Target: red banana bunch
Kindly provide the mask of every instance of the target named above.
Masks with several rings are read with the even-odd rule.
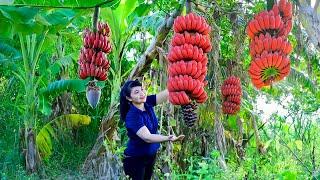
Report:
[[[87,63],[90,64],[95,64],[95,65],[100,67],[100,66],[107,71],[108,70],[110,66],[109,62],[102,51],[97,52],[92,49],[88,48],[89,49],[83,48],[81,50],[79,62],[81,64]]]
[[[82,64],[80,64],[80,69],[83,69],[80,72],[80,78],[83,79],[84,79],[89,76],[94,77],[99,80],[101,81],[105,81],[107,78],[107,71],[103,68],[95,65],[91,63],[92,64],[86,63]]]
[[[211,29],[204,18],[192,13],[190,13],[185,16],[180,16],[175,19],[173,27],[174,31],[175,32],[171,42],[171,47],[167,57],[169,61],[168,72],[169,76],[167,86],[169,93],[169,101],[175,105],[185,105],[190,104],[193,99],[198,103],[202,103],[206,101],[207,95],[203,87],[207,85],[205,79],[207,72],[207,67],[208,59],[206,53],[212,50],[209,33]]]
[[[99,33],[100,32],[95,32],[86,31],[83,38],[84,42],[84,47],[89,48],[95,49],[98,51],[102,51],[106,53],[110,53],[112,49],[111,44],[109,40],[109,37]]]
[[[87,29],[84,32],[83,40],[84,46],[80,52],[80,57],[78,62],[79,66],[79,75],[81,79],[85,79],[88,77],[93,77],[98,80],[103,81],[107,80],[107,73],[110,67],[110,61],[106,58],[106,54],[111,52],[112,48],[109,39],[111,34],[110,27],[106,24],[98,22],[98,27],[96,32],[92,32]]]
[[[269,11],[263,11],[257,14],[248,24],[247,29],[247,33],[250,38],[250,53],[252,60],[248,71],[252,82],[255,87],[259,89],[265,86],[268,86],[275,82],[279,81],[285,78],[290,72],[290,61],[288,56],[291,52],[293,48],[289,41],[288,42],[287,37],[290,32],[292,28],[292,4],[286,0],[280,0],[278,4],[274,4],[273,8]]]
[[[264,52],[261,56],[256,58],[252,60],[248,71],[251,78],[252,83],[258,88],[260,88],[264,86],[270,85],[275,81],[279,81],[283,79],[290,73],[290,61],[288,57],[283,55],[283,54],[277,52],[275,53],[268,53]],[[267,74],[267,71],[272,68],[275,69],[277,74],[273,76]],[[267,80],[262,80],[265,79]]]
[[[98,25],[98,32],[104,36],[109,37],[110,37],[111,33],[110,27],[109,27],[107,23],[106,24],[99,22]]]
[[[182,95],[187,93],[191,98],[196,99],[197,103],[202,103],[206,100],[207,96],[206,92],[204,91],[203,87],[205,84],[201,81],[197,79],[192,79],[192,77],[187,75],[178,75],[180,76],[169,77],[167,87],[172,96],[174,92],[176,95],[177,93]],[[170,97],[174,101],[169,101],[172,102],[179,102],[183,104],[181,105],[189,104],[191,99],[187,98],[188,99],[178,97],[170,96]],[[175,98],[179,99],[178,101],[174,100]]]
[[[264,34],[260,34],[258,38],[258,36],[255,36],[255,37],[250,44],[250,55],[253,57],[258,56],[264,51],[266,51],[270,53],[274,52],[278,52],[280,51],[287,55],[292,52],[292,47],[290,43],[285,39],[281,36],[273,39],[269,33]]]
[[[186,44],[192,44],[190,45],[201,47],[199,48],[203,49],[203,52],[207,53],[211,51],[212,48],[209,35],[203,35],[196,32],[194,35],[190,33],[186,32],[182,33],[184,34],[177,33],[172,39],[172,43],[171,41],[172,46],[180,46]]]
[[[210,33],[211,29],[211,28],[207,23],[204,17],[191,13],[190,13],[185,16],[179,16],[175,19],[173,27],[175,32],[178,33],[184,33],[185,31],[190,32],[197,32],[203,35],[207,35]]]
[[[194,46],[190,44],[184,44],[180,46],[172,46],[172,47],[168,55],[168,60],[173,63],[174,62],[182,60],[188,61],[193,60],[198,62],[207,61],[207,57],[204,53],[203,50],[196,46]]]
[[[177,61],[179,62],[173,63],[168,67],[168,72],[170,77],[172,77],[180,75],[187,75],[193,78],[194,79],[198,79],[202,82],[204,81],[207,70],[207,67],[202,64],[202,63],[194,61],[190,61],[186,62],[182,61]]]
[[[222,108],[224,114],[236,114],[240,109],[242,93],[241,83],[239,78],[234,76],[231,76],[226,79],[221,87],[221,92],[223,97],[223,101]]]

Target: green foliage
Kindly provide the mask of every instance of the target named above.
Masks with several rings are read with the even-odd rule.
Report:
[[[297,88],[307,89],[311,92],[316,95],[320,93],[319,92],[318,87],[314,84],[310,78],[303,73],[299,71],[294,68],[291,68],[291,70],[290,74],[287,78],[287,81],[292,84],[294,84],[294,87]]]
[[[2,64],[9,61],[13,61],[20,60],[21,58],[21,53],[14,47],[10,44],[6,43],[6,40],[4,39],[3,38],[0,42],[0,64]]]
[[[124,42],[125,44],[126,38],[127,37],[122,37],[127,30],[128,26],[128,24],[131,24],[130,20],[128,23],[128,17],[134,10],[137,6],[138,4],[137,0],[125,1],[127,0],[122,0],[119,6],[114,10],[110,9],[112,8],[107,8],[101,12],[102,17],[103,17],[108,20],[109,27],[113,30],[117,30],[112,32],[112,39],[114,43],[115,48],[119,50],[121,50],[123,45]],[[123,41],[120,40],[125,40]]]
[[[225,17],[221,17],[220,23],[219,26],[223,27],[221,30],[222,36],[222,40],[220,44],[221,48],[221,55],[223,59],[228,60],[233,60],[233,59],[235,56],[235,48],[232,44],[233,39],[234,35],[232,33],[232,28],[231,30],[232,25],[228,17],[223,16]]]
[[[15,33],[21,33],[24,35],[35,33],[40,34],[45,31],[49,29],[49,33],[55,34],[56,33],[63,29],[67,26],[77,17],[85,13],[76,10],[66,9],[59,9],[43,10],[39,8],[29,7],[22,7],[0,6],[0,17],[1,21],[0,22],[3,28],[0,33],[3,37],[7,37],[12,38]]]
[[[103,7],[116,7],[119,3],[120,0],[110,0],[106,1],[100,0],[94,0],[90,1],[82,0],[76,0],[78,1],[71,0],[57,1],[59,0],[48,1],[30,0],[26,2],[27,1],[21,0],[15,0],[13,4],[12,2],[11,4],[16,5],[22,4],[27,5],[32,5],[48,7],[55,7],[53,6],[62,7],[66,7],[75,8],[79,7],[84,8],[89,7],[93,7],[97,5],[99,5]]]
[[[91,118],[89,116],[77,114],[70,114],[66,115],[63,115],[56,118],[48,123],[42,128],[41,129],[37,135],[36,140],[37,146],[40,152],[40,154],[43,158],[47,158],[52,154],[53,144],[51,138],[58,140],[58,138],[62,136],[62,133],[65,133],[65,131],[78,128],[78,127],[83,125],[87,125],[91,122]]]
[[[47,58],[44,58],[40,59],[39,66],[39,73],[41,74],[41,78],[49,78],[54,77],[59,74],[60,74],[62,70],[67,68],[72,65],[73,65],[72,54],[70,54],[70,55],[62,57],[62,58],[55,60],[53,64],[51,64],[49,63]]]
[[[69,91],[73,90],[77,92],[84,92],[85,90],[86,84],[89,82],[85,80],[73,79],[75,80],[70,79],[72,80],[61,80],[50,83],[47,88],[44,89],[40,92],[43,93],[45,97],[46,96],[51,95],[55,95],[60,93],[64,91]]]
[[[205,180],[214,179],[219,179],[225,176],[222,169],[220,168],[218,163],[219,151],[213,150],[215,151],[212,151],[209,157],[203,157],[193,156],[184,160],[190,163],[186,172],[182,174],[176,173],[173,174],[173,178],[176,179],[174,178],[181,179],[179,178],[188,179],[207,179]]]

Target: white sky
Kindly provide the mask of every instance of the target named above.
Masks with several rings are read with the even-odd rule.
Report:
[[[288,111],[285,109],[275,101],[273,100],[267,100],[266,96],[262,95],[260,95],[257,99],[257,103],[254,109],[256,109],[256,113],[262,112],[261,117],[262,122],[268,121],[273,113],[281,114],[283,115],[288,114]],[[291,102],[293,98],[291,95],[282,101],[283,103],[283,104],[287,105],[290,100]]]
[[[257,98],[257,102],[254,107],[255,111],[255,113],[262,113],[261,116],[261,121],[264,122],[269,121],[272,114],[275,113],[279,114],[282,116],[284,116],[288,114],[287,108],[289,102],[295,101],[295,100],[292,95],[288,95],[287,97],[282,97],[281,100],[282,104],[287,107],[283,108],[278,102],[277,102],[269,98],[268,101],[265,95],[261,95]],[[320,107],[317,112],[315,112],[311,115],[309,116],[310,120],[315,121],[320,120]],[[292,118],[289,118],[285,120],[288,122],[292,121]]]

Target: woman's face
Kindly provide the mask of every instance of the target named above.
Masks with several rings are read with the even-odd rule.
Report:
[[[141,86],[136,86],[131,89],[131,93],[130,96],[132,97],[128,97],[128,100],[132,102],[133,103],[138,104],[145,103],[146,101],[147,96],[146,93],[145,89]]]

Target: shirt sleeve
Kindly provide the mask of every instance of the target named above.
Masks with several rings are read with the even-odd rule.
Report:
[[[132,114],[128,114],[126,118],[126,128],[136,134],[139,129],[144,126],[145,126],[143,121],[142,117],[136,114],[130,113]]]
[[[153,95],[147,96],[146,103],[151,106],[152,106],[152,107],[157,105],[156,102],[156,95],[155,94]]]

